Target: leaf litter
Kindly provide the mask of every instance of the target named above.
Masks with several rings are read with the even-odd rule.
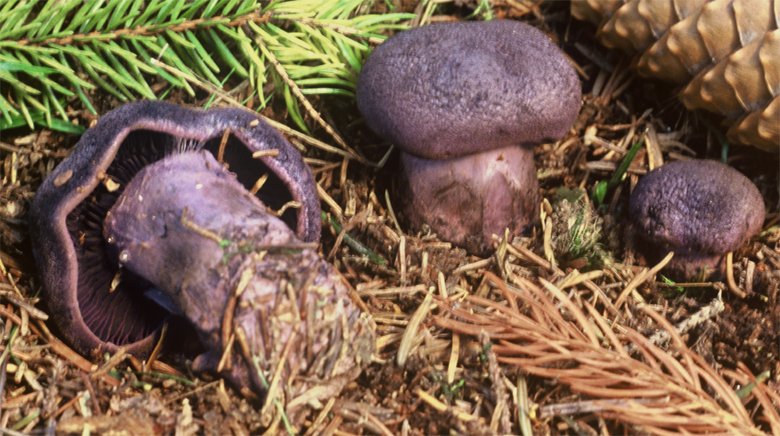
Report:
[[[188,371],[188,356],[164,351],[145,364],[121,352],[93,363],[75,353],[46,327],[46,303],[38,301],[39,287],[27,240],[25,211],[38,185],[76,142],[72,136],[48,130],[4,132],[0,140],[1,177],[0,204],[0,427],[10,434],[35,432],[222,433],[248,434],[270,426],[272,432],[418,434],[447,432],[532,434],[642,432],[655,433],[780,433],[780,228],[777,157],[742,147],[730,147],[727,159],[757,184],[771,210],[762,234],[733,255],[728,282],[675,283],[663,276],[658,265],[641,264],[626,217],[628,194],[641,175],[665,161],[694,157],[720,158],[722,148],[710,117],[685,111],[673,98],[673,88],[635,76],[626,55],[602,48],[594,39],[592,26],[570,19],[566,4],[500,0],[402,3],[403,10],[416,13],[418,23],[463,19],[472,12],[528,21],[546,31],[569,54],[584,83],[584,105],[574,129],[560,141],[540,147],[535,153],[545,204],[540,210],[540,227],[511,241],[497,235],[492,257],[476,258],[426,232],[406,234],[393,192],[394,153],[363,126],[352,103],[326,96],[307,96],[300,114],[313,132],[287,136],[302,147],[316,176],[324,206],[322,253],[340,270],[356,301],[377,323],[377,353],[361,377],[301,422],[286,424],[279,413],[270,423],[260,415],[260,404],[244,398],[219,379],[196,378]],[[243,101],[212,85],[192,83],[201,99],[174,92],[169,98],[196,105],[215,98],[225,105]],[[270,106],[262,115],[284,121],[285,107]],[[96,98],[102,112],[116,103],[108,96]],[[94,118],[85,108],[75,113],[84,126]],[[593,202],[593,187],[607,186]],[[562,197],[561,187],[578,194]]]

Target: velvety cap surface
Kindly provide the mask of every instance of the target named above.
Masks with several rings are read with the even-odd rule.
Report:
[[[749,179],[736,170],[720,162],[709,160],[690,160],[672,162],[652,171],[640,180],[631,196],[630,205],[630,217],[645,239],[657,246],[672,250],[681,249],[687,252],[722,254],[737,249],[748,239],[759,232],[765,217],[765,206],[759,191]]]
[[[357,91],[358,107],[372,129],[407,152],[426,158],[448,158],[511,145],[530,144],[561,137],[570,127],[579,111],[581,92],[578,78],[560,50],[540,31],[521,22],[497,20],[485,22],[468,22],[435,24],[398,33],[376,48],[367,60],[359,79]]]

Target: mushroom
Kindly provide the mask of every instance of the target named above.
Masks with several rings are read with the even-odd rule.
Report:
[[[579,112],[581,92],[578,77],[562,53],[541,31],[518,21],[497,21],[435,24],[399,33],[380,45],[369,57],[360,75],[357,90],[358,106],[369,127],[401,148],[401,180],[402,208],[408,220],[416,230],[426,223],[443,238],[474,253],[483,254],[490,250],[492,234],[501,235],[506,227],[514,236],[532,223],[537,215],[538,190],[532,145],[564,136]]]
[[[758,189],[748,178],[729,166],[713,160],[687,160],[672,162],[655,169],[643,177],[631,194],[629,215],[643,244],[639,248],[652,261],[656,261],[671,251],[675,255],[665,269],[673,276],[687,280],[710,277],[717,274],[723,267],[722,262],[726,254],[737,249],[760,231],[765,217],[765,205]]]
[[[271,214],[257,197],[251,194],[207,151],[189,151],[166,157],[141,169],[117,199],[104,221],[103,234],[122,268],[144,279],[163,292],[193,326],[206,352],[195,360],[194,370],[219,372],[241,389],[266,394],[273,375],[278,368],[288,416],[294,416],[307,402],[326,400],[359,374],[362,365],[369,361],[374,348],[373,324],[351,302],[339,275],[316,252],[316,243],[303,243],[282,221]],[[258,371],[266,375],[267,380],[261,380]]]
[[[32,203],[30,214],[32,244],[49,311],[62,336],[77,350],[88,355],[103,351],[113,351],[124,345],[132,354],[143,355],[149,351],[168,311],[148,298],[159,294],[149,282],[130,271],[121,270],[115,259],[106,255],[108,245],[102,234],[105,215],[125,186],[143,166],[172,154],[201,149],[222,155],[243,186],[253,187],[261,174],[267,174],[267,181],[259,193],[261,200],[273,209],[282,208],[284,204],[299,206],[286,209],[281,217],[303,241],[317,241],[320,233],[320,209],[313,178],[298,152],[277,132],[249,111],[237,109],[192,110],[161,102],[145,101],[125,105],[106,114],[83,135],[71,155],[55,168],[39,189]],[[178,259],[160,258],[164,262],[174,262]]]

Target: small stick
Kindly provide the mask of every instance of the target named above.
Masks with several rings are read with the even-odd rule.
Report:
[[[142,371],[147,372],[153,367],[161,351],[167,334],[168,326],[167,320],[163,325],[161,329],[160,337],[150,355],[147,361],[144,362],[142,366]]]
[[[498,414],[498,421],[501,426],[501,433],[506,434],[511,434],[511,415],[508,403],[508,395],[503,380],[502,372],[497,360],[495,352],[492,349],[492,344],[487,333],[481,330],[479,338],[483,351],[487,357],[488,365],[488,369],[496,401],[496,405],[493,420]],[[492,421],[490,429],[494,429]]]
[[[711,302],[689,317],[675,325],[675,330],[680,334],[685,334],[693,328],[701,324],[707,320],[715,317],[725,309],[725,306],[719,292],[718,297],[713,299]],[[670,334],[665,330],[659,330],[648,338],[649,342],[657,346],[664,346],[670,338]],[[629,351],[634,351],[630,346]]]
[[[417,396],[423,401],[436,410],[443,413],[447,412],[451,413],[458,419],[465,422],[470,422],[476,420],[476,417],[462,410],[449,406],[423,390],[418,388],[416,391]]]
[[[277,157],[280,153],[278,149],[269,149],[265,150],[259,150],[252,153],[252,157],[255,159],[261,159],[265,157]]]
[[[747,295],[737,284],[734,277],[733,266],[733,252],[729,252],[726,256],[726,275],[728,287],[731,292],[740,299],[744,299]]]
[[[521,435],[526,436],[532,436],[533,434],[531,421],[530,417],[532,405],[528,395],[528,390],[526,378],[522,375],[519,375],[517,382],[518,412],[518,425],[520,428]]]
[[[419,332],[418,329],[427,315],[436,305],[432,303],[433,297],[433,287],[431,287],[423,301],[408,321],[406,329],[403,334],[397,353],[397,363],[400,367],[404,367],[407,359],[408,358],[413,346],[417,341]]]
[[[648,278],[653,276],[666,266],[671,260],[674,254],[673,252],[669,252],[660,262],[648,270],[644,269],[631,280],[615,302],[615,306],[619,308],[630,294],[648,279]]]
[[[103,376],[108,374],[109,371],[129,357],[125,347],[120,347],[113,356],[111,356],[107,362],[101,367],[93,372],[92,371],[91,378],[96,379]]]
[[[200,226],[187,218],[187,208],[184,208],[180,220],[181,224],[188,229],[205,238],[210,239],[216,242],[221,246],[223,243],[223,239],[219,235],[212,231],[206,228]]]
[[[218,374],[227,369],[229,370],[232,366],[232,359],[230,358],[232,355],[232,351],[236,336],[235,334],[231,334],[228,339],[224,346],[223,353],[218,363],[216,371]]]
[[[404,234],[399,224],[394,211],[392,204],[390,200],[389,191],[386,189],[384,194],[386,203],[388,210],[389,216],[397,232],[402,235]]]
[[[83,381],[90,395],[91,405],[93,415],[98,416],[103,415],[102,411],[99,404],[96,392],[90,378],[87,374],[82,372],[80,374]]]
[[[387,261],[381,256],[358,241],[348,233],[345,233],[343,239],[345,243],[359,254],[368,257],[371,262],[381,266],[387,264]],[[340,233],[342,228],[342,227],[334,218],[330,217],[324,212],[321,213],[322,220],[331,226],[336,233]]]
[[[268,178],[268,173],[266,173],[259,177],[253,186],[250,190],[251,195],[252,194],[257,194],[262,187],[263,187],[266,182]]]
[[[303,206],[300,202],[292,200],[284,204],[278,211],[274,211],[273,213],[278,217],[282,216],[288,209],[299,209]]]
[[[452,384],[455,379],[455,375],[457,368],[460,349],[460,335],[452,331],[452,347],[448,363],[447,372],[447,380],[448,384]]]
[[[0,297],[4,298],[11,303],[27,313],[34,318],[45,321],[48,320],[48,315],[44,312],[36,308],[31,304],[27,302],[24,298],[19,297],[9,291],[0,291]]]
[[[570,415],[588,413],[601,412],[608,408],[610,409],[615,406],[627,408],[630,408],[632,403],[637,403],[641,404],[651,402],[651,400],[639,398],[635,399],[605,400],[586,400],[574,402],[562,403],[554,404],[541,407],[539,417],[542,419],[555,416]]]
[[[293,329],[283,349],[280,357],[273,374],[270,384],[266,393],[265,403],[260,412],[261,417],[266,416],[271,406],[276,406],[279,410],[282,414],[284,411],[280,403],[279,393],[282,373],[283,370],[287,364],[287,360],[293,344],[297,341],[297,329]]]
[[[254,270],[251,264],[242,270],[242,271],[235,289],[229,297],[224,311],[221,328],[221,342],[223,345],[223,353],[218,365],[217,372],[221,372],[225,368],[229,369],[233,366],[230,357],[235,337],[233,322],[235,313],[235,310],[238,300],[248,285],[254,274]]]
[[[222,135],[218,150],[217,159],[219,162],[224,163],[224,154],[228,139],[231,132],[231,128],[226,128]]]

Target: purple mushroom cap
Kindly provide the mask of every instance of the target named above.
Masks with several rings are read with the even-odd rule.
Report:
[[[580,84],[576,73],[563,54],[541,31],[521,22],[497,20],[496,21],[435,24],[398,33],[375,49],[361,71],[357,89],[357,104],[369,127],[401,148],[401,210],[413,228],[420,229],[425,223],[443,238],[476,254],[487,254],[492,246],[492,235],[503,235],[505,228],[514,236],[534,222],[537,215],[538,185],[531,147],[544,141],[561,138],[575,121],[581,102]]]
[[[720,162],[709,160],[688,160],[671,162],[652,171],[642,178],[631,195],[629,213],[643,244],[639,247],[654,262],[671,251],[676,254],[666,269],[673,275],[686,279],[705,278],[718,271],[724,255],[737,249],[760,231],[765,218],[765,205],[760,193],[751,181],[736,170]]]
[[[491,149],[527,144],[533,145],[563,136],[575,120],[581,104],[580,84],[576,73],[560,50],[538,29],[520,22],[507,20],[434,24],[398,33],[376,48],[365,63],[358,80],[357,99],[359,109],[370,128],[408,153],[431,159],[442,159],[478,153]]]
[[[104,217],[125,186],[143,166],[175,153],[204,149],[216,154],[225,137],[224,160],[242,184],[250,188],[264,172],[268,174],[268,181],[258,194],[261,200],[275,210],[290,201],[296,201],[300,207],[288,209],[281,218],[305,241],[317,241],[320,233],[320,211],[315,182],[297,150],[277,132],[251,112],[239,109],[194,110],[156,101],[142,101],[125,105],[106,114],[81,137],[72,154],[53,171],[40,187],[31,206],[30,219],[33,248],[49,309],[60,332],[73,347],[88,355],[100,350],[111,351],[124,344],[132,353],[143,354],[150,349],[157,331],[168,312],[143,295],[153,285],[130,273],[119,276],[115,257],[105,256],[109,244],[102,236]],[[261,157],[253,158],[251,154],[264,151]]]

